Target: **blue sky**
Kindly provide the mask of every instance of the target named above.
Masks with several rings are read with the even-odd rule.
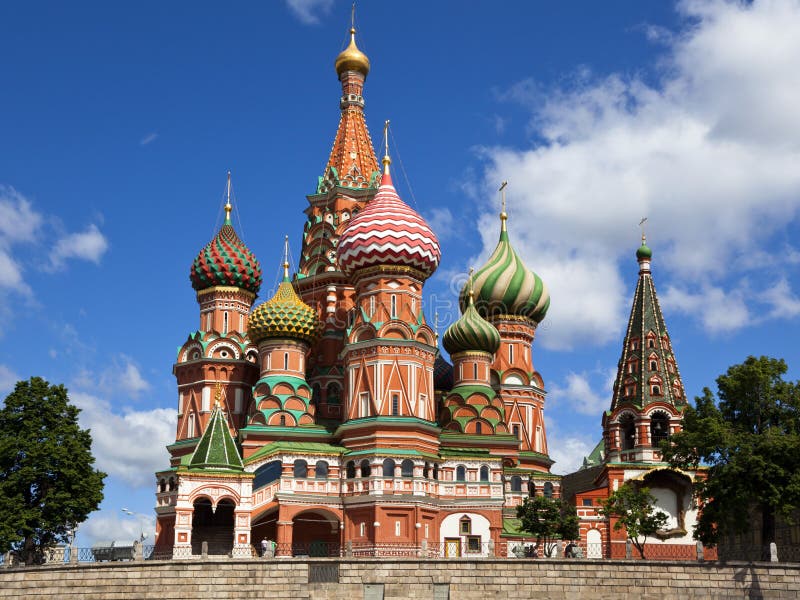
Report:
[[[654,276],[687,392],[692,397],[749,354],[785,357],[793,379],[800,377],[796,338],[800,332],[798,213],[800,199],[800,4],[793,1],[741,3],[696,0],[677,3],[621,1],[610,2],[362,2],[356,16],[359,46],[373,61],[365,90],[367,119],[375,143],[380,144],[382,122],[391,118],[394,179],[401,196],[428,219],[442,240],[443,264],[425,288],[427,304],[451,321],[453,296],[470,265],[480,265],[497,242],[498,183],[507,178],[511,242],[551,289],[552,308],[537,334],[533,358],[547,385],[548,442],[559,473],[574,468],[599,438],[601,413],[607,406],[637,273],[638,221],[647,215]],[[173,436],[177,394],[171,369],[176,349],[197,326],[197,306],[188,278],[189,264],[221,225],[226,170],[233,171],[237,230],[264,265],[263,301],[277,283],[284,234],[298,252],[306,202],[324,168],[338,121],[339,88],[332,62],[347,40],[351,5],[327,0],[226,4],[197,2],[83,3],[33,2],[0,4],[0,297],[0,392],[32,374],[66,384],[93,434],[99,466],[109,473],[103,507],[82,529],[81,541],[130,537],[152,524],[153,471],[168,464],[164,445]]]

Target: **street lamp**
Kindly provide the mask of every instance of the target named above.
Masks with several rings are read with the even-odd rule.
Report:
[[[127,515],[135,518],[140,515],[132,511],[125,507],[123,507],[119,510]],[[147,535],[143,530],[140,522],[140,532],[139,541],[142,542],[146,539]]]

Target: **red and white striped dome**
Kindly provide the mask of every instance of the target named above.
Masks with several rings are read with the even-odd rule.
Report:
[[[374,266],[406,266],[419,270],[426,278],[433,274],[440,262],[441,254],[437,237],[425,220],[398,196],[388,172],[384,172],[377,194],[367,205],[365,209],[353,219],[340,238],[337,250],[338,262],[341,269],[348,277],[359,270]]]

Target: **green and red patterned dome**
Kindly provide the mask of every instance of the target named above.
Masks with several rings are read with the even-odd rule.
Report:
[[[480,316],[474,304],[471,291],[468,295],[468,304],[461,317],[445,331],[442,341],[444,348],[452,355],[460,352],[479,351],[493,354],[498,350],[501,341],[499,332],[495,327]]]
[[[274,296],[269,300],[259,305],[249,316],[248,329],[248,336],[253,342],[258,343],[266,339],[294,339],[310,343],[316,339],[319,329],[316,311],[302,301],[296,293],[288,277],[288,264],[285,264],[284,278]]]
[[[228,286],[240,288],[257,295],[262,281],[262,271],[259,263],[255,256],[240,239],[233,228],[230,218],[230,204],[226,204],[226,219],[218,234],[202,249],[192,264],[190,272],[190,279],[195,290],[199,291],[218,286]]]
[[[527,318],[537,323],[544,319],[550,303],[549,293],[545,284],[538,275],[526,267],[510,243],[506,227],[506,215],[504,211],[501,215],[502,224],[500,238],[497,246],[485,265],[476,272],[473,280],[476,310],[481,316],[488,319],[510,315]],[[467,306],[467,285],[460,294],[460,305],[464,311]]]

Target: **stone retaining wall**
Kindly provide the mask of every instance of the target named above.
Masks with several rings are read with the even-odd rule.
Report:
[[[154,561],[0,569],[0,597],[7,599],[69,598],[90,600],[103,599],[147,599],[174,600],[204,598],[246,598],[330,600],[429,599],[439,600],[528,599],[609,600],[679,598],[797,598],[800,594],[800,564],[699,563],[623,561],[483,559],[479,560],[269,559],[265,560]]]

